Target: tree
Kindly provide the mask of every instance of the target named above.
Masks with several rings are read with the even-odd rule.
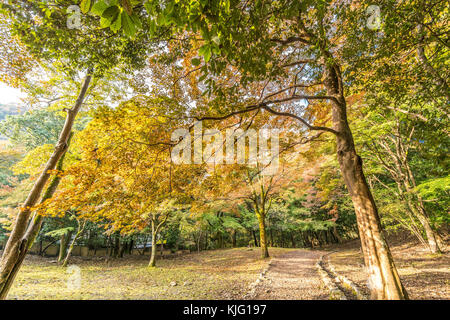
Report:
[[[262,109],[275,115],[282,115],[294,118],[311,130],[324,131],[335,134],[337,145],[337,155],[342,174],[355,208],[366,266],[368,267],[372,298],[377,299],[406,299],[407,295],[399,277],[387,244],[384,238],[376,205],[364,175],[360,156],[356,152],[352,133],[347,120],[346,85],[342,68],[345,63],[338,55],[343,50],[336,44],[339,40],[332,31],[345,15],[336,2],[318,2],[279,1],[275,5],[271,2],[243,3],[232,1],[205,3],[200,2],[180,3],[169,1],[163,9],[156,1],[148,1],[145,6],[151,19],[157,17],[156,24],[199,32],[205,42],[198,51],[206,63],[201,69],[207,86],[221,96],[225,95],[216,78],[231,63],[240,73],[239,82],[244,85],[260,81],[263,89],[255,98],[256,102],[252,104],[237,105],[229,111],[221,110],[216,114],[197,118],[198,120],[213,119],[219,120],[239,114],[246,113]],[[274,105],[303,101],[327,101],[333,128],[312,124],[300,114],[288,111],[286,107],[276,110]],[[296,82],[303,77],[307,82]],[[198,65],[198,59],[191,61]],[[305,75],[299,76],[302,71]]]
[[[155,267],[156,262],[156,258],[157,240],[160,233],[161,229],[167,221],[170,215],[173,210],[173,206],[169,203],[162,203],[159,208],[155,209],[149,214],[149,218],[151,222],[152,239],[151,256],[149,263],[149,267]]]
[[[7,19],[12,36],[17,36],[27,49],[29,53],[47,62],[56,60],[61,69],[66,69],[73,75],[80,71],[84,73],[84,79],[80,87],[78,96],[72,107],[68,109],[64,125],[60,133],[53,153],[49,159],[46,166],[30,191],[29,195],[15,221],[14,226],[3,253],[0,265],[0,298],[4,300],[20,265],[27,248],[34,238],[27,234],[27,228],[33,208],[36,204],[49,178],[49,171],[54,169],[67,147],[67,141],[76,117],[82,105],[88,90],[94,70],[98,76],[116,66],[122,64],[124,68],[141,65],[143,51],[129,46],[134,42],[127,39],[120,39],[110,36],[114,34],[88,27],[75,31],[66,28],[66,9],[71,3],[70,1],[56,2],[51,5],[46,1],[15,1],[2,4],[2,19]],[[92,46],[96,39],[104,45],[97,51],[98,46]],[[122,56],[114,53],[118,51],[122,51]],[[40,23],[36,23],[36,19],[40,19]],[[36,224],[38,230],[41,224]],[[134,54],[127,55],[130,51]]]
[[[424,230],[431,252],[440,252],[436,239],[437,234],[432,227],[423,202],[414,190],[414,186],[421,170],[411,170],[411,164],[418,154],[413,149],[419,150],[431,156],[432,152],[427,152],[425,146],[436,149],[432,144],[438,141],[437,150],[448,140],[448,112],[444,106],[449,102],[448,71],[445,62],[448,58],[448,43],[444,36],[447,28],[445,21],[448,17],[448,10],[442,10],[439,1],[419,1],[406,2],[382,1],[378,3],[383,13],[381,30],[373,31],[357,27],[364,23],[361,17],[364,6],[354,8],[347,13],[348,24],[341,24],[340,33],[346,35],[349,43],[348,49],[343,52],[343,56],[347,63],[347,78],[354,84],[350,91],[362,101],[357,104],[364,107],[359,115],[365,117],[365,121],[359,122],[358,131],[364,134],[370,133],[370,137],[358,135],[359,140],[366,140],[365,148],[369,149],[378,162],[395,182],[396,186],[393,188],[377,175],[372,176],[383,186],[395,190],[404,206],[410,222],[406,227],[414,229],[414,219],[419,220],[419,228]],[[374,126],[367,132],[367,121],[379,125],[378,130]],[[418,141],[422,141],[424,148],[418,148]],[[434,157],[435,161],[439,163],[439,157]],[[413,231],[421,238],[420,232]]]
[[[171,160],[171,145],[164,142],[170,137],[171,133],[179,124],[179,120],[170,120],[184,110],[175,100],[162,97],[151,97],[139,96],[116,108],[100,108],[92,112],[93,119],[84,130],[75,137],[75,147],[79,160],[67,168],[60,190],[51,201],[47,201],[40,209],[46,215],[63,215],[67,212],[72,212],[78,221],[103,222],[103,226],[108,234],[129,235],[151,229],[152,237],[152,250],[150,266],[155,266],[157,237],[171,214],[185,207],[191,201],[188,195],[190,186],[196,183],[196,177],[203,172],[201,168],[174,167]],[[163,112],[167,117],[159,117]]]
[[[437,233],[432,229],[429,217],[422,198],[416,189],[417,187],[416,178],[410,164],[412,156],[414,156],[414,148],[419,139],[414,135],[416,128],[413,123],[408,124],[409,121],[401,120],[395,116],[392,120],[386,117],[378,114],[369,113],[365,118],[366,126],[363,122],[359,126],[359,131],[369,130],[368,134],[361,134],[365,141],[364,144],[368,151],[366,158],[371,158],[382,168],[395,183],[394,189],[387,183],[383,182],[379,174],[372,175],[373,178],[383,187],[394,193],[402,202],[406,211],[409,215],[411,227],[414,231],[415,219],[419,221],[422,230],[424,230],[429,248],[432,253],[439,253],[440,251],[437,239]],[[420,240],[424,241],[420,232],[415,232]],[[370,120],[370,117],[376,121],[385,120],[381,124]]]

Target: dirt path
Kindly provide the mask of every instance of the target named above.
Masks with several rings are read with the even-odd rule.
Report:
[[[301,250],[292,251],[272,260],[268,270],[262,280],[256,285],[254,299],[268,299],[307,300],[325,300],[329,299],[329,294],[321,280],[317,270],[316,263],[325,252],[300,249]]]

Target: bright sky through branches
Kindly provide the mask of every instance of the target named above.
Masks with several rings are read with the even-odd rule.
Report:
[[[0,82],[0,104],[20,103],[20,98],[22,98],[25,96],[23,92],[21,92],[21,90],[10,87],[5,84]]]

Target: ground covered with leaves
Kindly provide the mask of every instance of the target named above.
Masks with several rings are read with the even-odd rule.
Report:
[[[268,299],[329,299],[328,294],[320,280],[315,265],[321,255],[325,254],[326,259],[333,265],[337,273],[345,276],[354,282],[362,292],[368,295],[367,278],[361,253],[359,239],[342,244],[317,250],[270,248],[271,259],[260,260],[260,248],[242,248],[206,251],[164,258],[157,261],[157,268],[147,268],[149,256],[127,256],[121,259],[111,259],[103,257],[95,257],[87,258],[73,257],[71,264],[80,268],[81,282],[79,288],[70,285],[74,275],[68,269],[57,265],[54,258],[45,258],[33,255],[28,256],[9,294],[8,299],[141,299],[152,300],[175,299],[241,299],[245,298]],[[396,265],[403,283],[409,294],[410,299],[450,299],[450,257],[448,252],[440,255],[430,255],[426,248],[411,240],[397,238],[389,241]],[[249,296],[250,288],[257,282],[255,295]],[[261,279],[260,275],[263,270],[267,271]]]
[[[409,298],[415,300],[450,299],[450,256],[448,248],[444,254],[430,254],[427,248],[410,238],[406,239],[397,237],[392,237],[388,239],[392,254],[401,279],[409,295]],[[367,295],[369,295],[369,290],[367,284],[367,275],[364,269],[364,263],[360,247],[359,239],[332,249],[338,251],[328,256],[329,261],[333,264],[337,273],[345,276],[351,280]]]
[[[81,271],[81,287],[77,289],[67,285],[73,275],[68,273],[68,269],[54,264],[54,258],[44,258],[37,256],[29,255],[26,260],[9,294],[8,299],[149,299],[153,300],[172,299],[240,299],[247,293],[250,283],[254,282],[262,270],[267,267],[270,259],[260,260],[260,248],[238,248],[231,249],[207,251],[182,255],[175,258],[158,260],[156,268],[147,268],[148,256],[131,256],[120,259],[93,258],[89,260],[75,257],[71,260],[71,264],[77,265]],[[293,249],[270,248],[270,253],[273,258]]]

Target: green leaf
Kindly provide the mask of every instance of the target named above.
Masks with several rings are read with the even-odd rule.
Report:
[[[193,58],[191,61],[192,65],[197,66],[199,65],[201,61],[199,61],[201,60],[197,58]]]
[[[136,30],[135,26],[133,22],[126,12],[124,12],[126,11],[122,12],[122,26],[125,33],[127,35],[131,37],[135,35]]]
[[[131,20],[138,29],[141,29],[142,27],[142,23],[140,19],[137,15],[138,14],[134,13],[131,16]]]
[[[150,19],[149,25],[149,29],[150,35],[154,35],[156,32],[156,22],[152,19],[151,21]]]
[[[107,4],[103,1],[97,1],[93,6],[91,10],[91,12],[95,15],[101,16],[106,9],[108,8],[108,4]]]
[[[210,60],[212,52],[211,53],[211,48],[209,44],[206,44],[199,48],[199,54],[203,56],[205,60],[205,62],[208,62]]]
[[[122,22],[121,16],[122,18],[122,15],[118,15],[114,22],[110,25],[110,27],[111,31],[116,32],[120,29],[122,25],[121,20]]]
[[[105,28],[110,26],[112,21],[108,19],[106,19],[102,17],[101,16],[100,22],[100,26],[101,28]]]
[[[102,18],[109,20],[112,22],[116,17],[119,13],[120,11],[118,7],[116,6],[111,6],[113,7],[108,7],[102,14]]]
[[[82,0],[80,4],[80,8],[82,12],[82,13],[86,14],[90,9],[91,5],[91,0]]]

